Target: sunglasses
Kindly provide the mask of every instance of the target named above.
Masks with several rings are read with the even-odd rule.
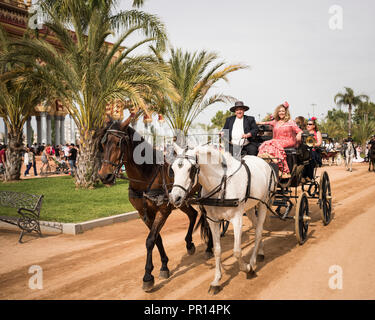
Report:
[[[306,125],[315,125],[313,123],[309,123]]]

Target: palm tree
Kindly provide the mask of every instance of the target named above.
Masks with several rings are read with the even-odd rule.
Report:
[[[241,64],[225,65],[225,63],[217,61],[219,55],[204,51],[192,53],[184,52],[180,49],[175,50],[171,49],[171,57],[167,63],[170,74],[170,79],[175,90],[178,94],[177,98],[163,96],[155,102],[157,111],[165,115],[167,122],[172,130],[181,132],[186,135],[188,130],[194,121],[201,112],[210,106],[218,102],[232,102],[235,100],[233,97],[221,94],[215,94],[209,95],[209,92],[217,82],[221,80],[228,81],[227,76],[233,72],[248,67]],[[159,54],[158,59],[162,61]]]
[[[1,56],[0,92],[0,117],[3,118],[8,130],[8,147],[6,155],[6,161],[5,165],[6,171],[4,178],[5,181],[19,180],[21,171],[22,161],[22,150],[24,149],[23,138],[23,127],[27,120],[32,114],[36,105],[43,101],[47,95],[47,91],[42,85],[40,81],[36,81],[29,77],[19,76],[27,71],[32,73],[26,64],[15,64],[8,63],[3,57],[7,55],[11,55],[15,54],[11,50],[8,36],[0,25],[0,45]]]
[[[347,135],[348,125],[348,121],[343,119],[344,118],[338,118],[334,120],[332,119],[327,119],[319,123],[319,129],[320,131],[328,134],[328,136],[337,140],[341,140],[345,138]]]
[[[355,117],[354,121],[358,121],[363,120],[364,122],[368,122],[370,120],[375,120],[375,104],[372,102],[366,101],[362,101],[358,106],[355,112]]]
[[[334,102],[340,107],[343,105],[348,105],[349,118],[348,119],[348,133],[351,134],[352,122],[352,108],[358,106],[361,102],[370,100],[368,96],[363,94],[356,96],[354,93],[353,89],[349,88],[350,87],[345,87],[345,93],[338,93],[334,98]]]
[[[362,146],[364,149],[366,146],[366,141],[368,141],[371,136],[375,131],[375,121],[368,121],[361,119],[360,121],[353,126],[353,137],[354,141],[359,142]]]
[[[80,145],[77,162],[76,187],[91,188],[99,181],[97,173],[100,163],[98,145],[95,134],[103,125],[106,105],[113,100],[119,99],[129,104],[145,109],[146,105],[144,99],[150,92],[165,92],[169,85],[166,76],[166,72],[152,55],[135,55],[134,50],[147,43],[153,43],[159,48],[164,48],[166,39],[163,25],[155,16],[149,15],[137,10],[132,10],[111,14],[117,1],[109,0],[59,0],[55,1],[47,1],[43,8],[46,12],[47,18],[45,25],[53,34],[58,41],[61,50],[57,49],[42,38],[16,42],[18,56],[8,58],[18,61],[44,61],[43,65],[35,63],[33,67],[37,70],[38,78],[50,86],[58,100],[63,102],[76,124],[80,135]],[[128,38],[138,31],[145,33],[145,38],[136,43],[131,43]],[[114,44],[110,45],[106,40],[111,35],[116,35],[118,30],[119,35]],[[73,28],[74,33],[66,28],[67,24]],[[143,1],[134,1],[139,6]]]

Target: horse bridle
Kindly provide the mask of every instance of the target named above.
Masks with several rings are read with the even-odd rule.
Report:
[[[123,164],[124,156],[125,153],[122,146],[123,144],[123,140],[124,138],[126,142],[128,142],[130,138],[128,134],[120,130],[111,129],[111,126],[106,132],[102,139],[101,138],[101,143],[103,144],[107,143],[108,135],[113,135],[119,138],[120,139],[119,144],[121,152],[121,157],[119,163],[115,163],[105,159],[101,162],[107,163],[115,167],[115,171],[114,174],[117,175]]]
[[[187,189],[184,187],[178,184],[174,184],[173,183],[172,188],[177,187],[181,189],[185,192],[185,197],[189,194],[196,183],[195,182],[196,179],[199,173],[200,169],[196,155],[195,157],[184,154],[185,155],[177,155],[175,161],[180,158],[180,162],[178,164],[179,167],[182,167],[182,160],[184,160],[185,159],[189,161],[192,166],[191,165],[190,179],[191,181]],[[192,160],[193,161],[195,162],[193,164]],[[170,166],[173,166],[173,162],[172,165]]]

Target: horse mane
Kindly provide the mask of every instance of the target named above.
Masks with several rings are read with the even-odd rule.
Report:
[[[122,130],[121,126],[122,122],[121,121],[109,120],[104,130],[103,135],[104,137],[105,132],[110,128],[115,130],[119,130],[124,132],[128,134],[129,138],[126,149],[126,151],[128,154],[128,158],[132,165],[138,166],[145,176],[150,176],[156,171],[157,167],[157,159],[164,159],[164,153],[157,149],[148,142],[133,128],[129,126],[126,127],[125,131]],[[138,164],[134,162],[132,154],[135,148],[142,143],[145,150],[141,151],[143,156],[146,152],[152,152],[152,163],[146,163]],[[138,135],[135,140],[133,137]]]

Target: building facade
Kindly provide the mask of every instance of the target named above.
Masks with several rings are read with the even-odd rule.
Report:
[[[78,134],[76,125],[73,119],[68,113],[68,111],[59,100],[55,100],[50,103],[40,104],[36,106],[34,112],[25,125],[24,131],[25,133],[25,143],[29,145],[33,143],[48,144],[54,144],[56,145],[68,143],[77,143]],[[0,23],[7,32],[10,38],[21,38],[27,29],[29,10],[31,6],[31,0],[0,0]],[[107,105],[106,113],[115,119],[120,120],[123,118],[123,112],[125,105],[119,100]],[[52,36],[48,35],[45,40],[58,47],[58,42]],[[4,121],[4,133],[0,137],[3,136],[3,142],[7,144],[7,128]],[[43,34],[48,33],[44,28],[38,31]],[[34,128],[32,125],[34,122]]]

